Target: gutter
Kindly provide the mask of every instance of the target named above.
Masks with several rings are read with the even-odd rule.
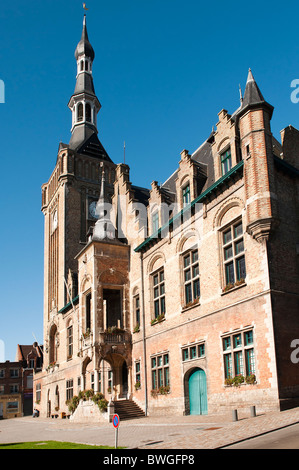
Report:
[[[145,240],[145,241],[135,248],[134,252],[140,252],[152,242],[155,242],[160,237],[162,232],[167,229],[179,218],[181,219],[183,215],[186,211],[190,211],[197,203],[203,202],[206,198],[220,187],[224,183],[230,180],[230,178],[243,169],[244,161],[242,160],[236,165],[228,172],[209,187],[200,195],[190,203],[186,206],[153,234]]]
[[[141,277],[141,281],[142,311],[142,323],[143,321],[142,330],[143,351],[144,361],[144,376],[145,398],[145,416],[147,416],[148,410],[148,400],[147,379],[147,374],[146,345],[146,341],[145,320],[145,313],[144,292],[144,283],[143,262],[143,255],[141,251],[140,256],[140,261]]]

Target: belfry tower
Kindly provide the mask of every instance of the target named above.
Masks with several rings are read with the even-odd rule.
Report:
[[[77,64],[77,70],[75,90],[69,101],[68,106],[72,113],[71,137],[68,145],[60,142],[55,168],[48,182],[42,186],[42,210],[45,216],[45,228],[44,303],[44,337],[49,338],[52,320],[66,304],[76,297],[78,290],[78,264],[75,256],[80,252],[87,242],[90,231],[97,219],[96,205],[102,191],[109,202],[113,192],[113,184],[115,177],[115,166],[98,138],[97,117],[101,105],[96,95],[93,81],[92,68],[95,54],[88,37],[86,22],[86,16],[84,15],[82,35],[75,51],[75,57]],[[56,358],[50,357],[49,362]],[[101,177],[104,171],[105,178]],[[102,183],[105,187],[101,188]]]

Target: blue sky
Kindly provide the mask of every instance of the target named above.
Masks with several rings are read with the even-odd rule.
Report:
[[[96,54],[93,70],[96,93],[102,105],[98,118],[99,138],[114,162],[123,162],[123,142],[126,141],[126,162],[131,166],[131,182],[148,188],[153,180],[163,182],[177,167],[181,151],[186,148],[192,153],[207,138],[217,121],[217,113],[224,108],[231,114],[239,105],[239,83],[244,91],[249,66],[267,102],[275,107],[272,123],[272,133],[280,141],[280,130],[290,124],[299,129],[299,105],[291,102],[291,81],[299,78],[298,4],[286,8],[277,2],[214,2],[167,0],[110,0],[106,2],[89,0],[87,16],[88,33]],[[0,103],[1,141],[1,268],[0,339],[5,343],[5,359],[14,361],[17,344],[31,344],[36,336],[39,342],[43,343],[43,216],[41,212],[41,185],[48,180],[55,164],[59,142],[68,143],[70,138],[71,116],[67,103],[74,90],[76,70],[74,52],[82,31],[83,8],[80,0],[17,0],[3,3],[0,10],[1,57],[0,78],[5,84],[5,103]]]

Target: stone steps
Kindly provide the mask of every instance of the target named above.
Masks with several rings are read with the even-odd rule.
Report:
[[[140,418],[145,416],[145,414],[143,410],[133,401],[129,400],[120,400],[114,402],[114,412],[119,415],[120,420],[124,420]]]

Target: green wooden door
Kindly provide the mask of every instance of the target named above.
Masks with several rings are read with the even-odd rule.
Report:
[[[207,395],[206,376],[205,372],[201,369],[197,369],[189,376],[189,394],[190,410],[190,414],[193,415],[207,414],[208,409],[207,404]]]

